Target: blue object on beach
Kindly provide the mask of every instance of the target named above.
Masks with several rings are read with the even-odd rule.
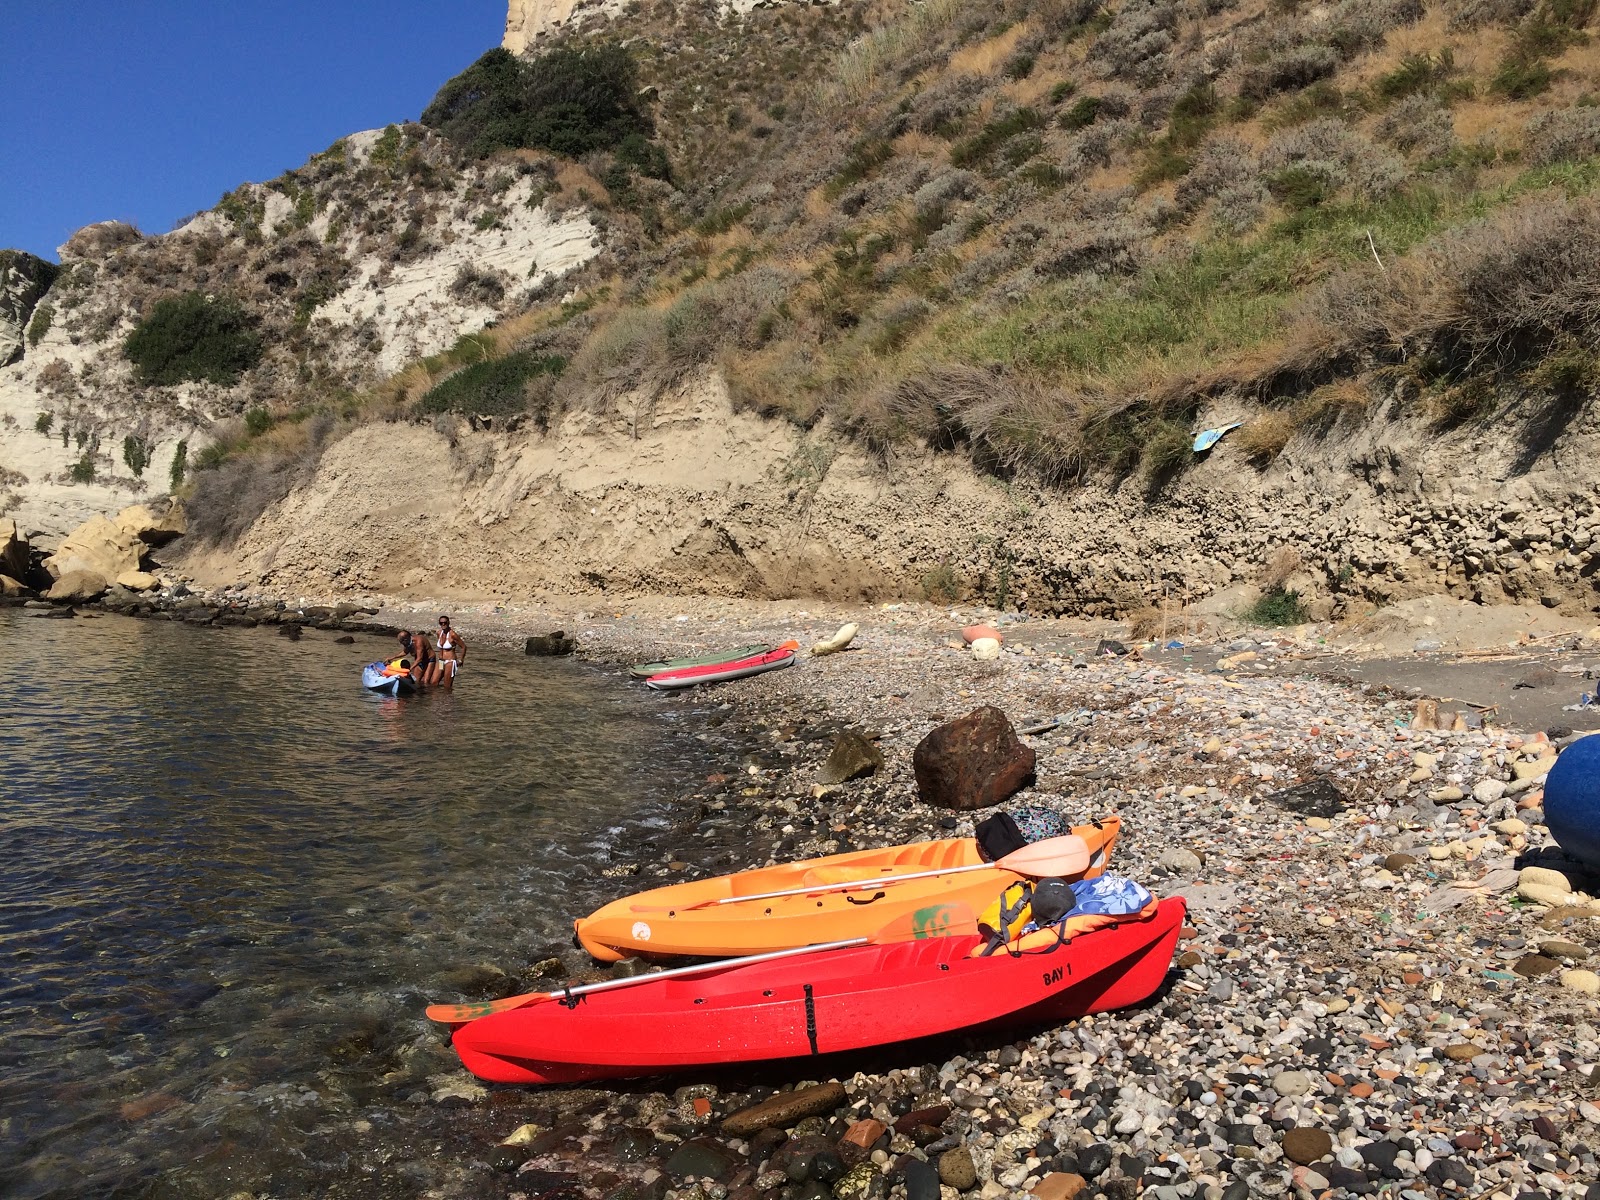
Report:
[[[1580,738],[1560,753],[1546,780],[1543,805],[1546,825],[1566,854],[1600,869],[1600,734]]]
[[[1193,443],[1193,452],[1198,453],[1205,452],[1211,448],[1226,434],[1244,425],[1244,421],[1237,421],[1222,426],[1206,430],[1197,435]]]
[[[1103,874],[1095,878],[1077,881],[1070,885],[1077,901],[1071,915],[1103,914],[1108,915],[1131,915],[1141,911],[1152,901],[1151,893],[1141,885],[1127,878],[1111,874]]]

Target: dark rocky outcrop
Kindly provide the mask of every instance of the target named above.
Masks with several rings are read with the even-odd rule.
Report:
[[[564,656],[572,653],[576,647],[576,640],[567,636],[564,631],[556,631],[546,635],[537,635],[528,637],[525,644],[525,654],[531,656]]]
[[[996,707],[986,706],[934,729],[919,742],[913,755],[913,768],[919,795],[928,805],[958,810],[970,810],[996,805],[1035,780],[1035,750],[1020,742],[1007,716]]]

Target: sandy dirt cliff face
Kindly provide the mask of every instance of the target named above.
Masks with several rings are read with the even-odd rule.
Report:
[[[1375,426],[1337,445],[1296,447],[1264,473],[1246,464],[1226,441],[1155,501],[1137,483],[1056,489],[980,474],[960,455],[906,446],[875,457],[853,441],[732,410],[721,378],[708,373],[655,397],[625,395],[605,416],[572,412],[548,433],[486,434],[460,426],[385,425],[360,429],[329,449],[313,481],[272,507],[231,552],[191,553],[190,564],[209,582],[259,581],[279,592],[448,592],[520,597],[541,593],[696,594],[860,600],[944,595],[945,589],[1039,612],[1114,615],[1163,602],[1231,612],[1246,607],[1273,570],[1321,616],[1424,595],[1532,603],[1580,614],[1595,607],[1600,527],[1580,466],[1600,441],[1600,423],[1588,418],[1530,471],[1487,430],[1443,441],[1400,426]]]

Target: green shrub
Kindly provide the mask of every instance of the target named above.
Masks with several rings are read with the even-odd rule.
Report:
[[[865,178],[893,156],[893,146],[885,139],[863,139],[854,145],[840,172],[830,181],[825,190],[830,199],[836,198],[849,187]]]
[[[695,232],[703,236],[715,236],[726,232],[736,226],[748,215],[752,208],[751,203],[747,202],[735,206],[720,208],[707,215],[694,225]]]
[[[1032,73],[1036,63],[1036,54],[1023,52],[1015,55],[1005,64],[1004,71],[1007,76],[1014,80],[1020,80],[1028,77]]]
[[[262,350],[261,340],[248,313],[233,300],[192,292],[160,301],[129,335],[123,346],[123,355],[135,365],[138,378],[145,384],[170,385],[188,381],[206,381],[229,386],[259,361]]]
[[[35,424],[35,431],[41,434],[48,434],[53,424],[53,414],[48,412],[39,412],[36,417]]]
[[[950,563],[942,562],[924,574],[922,581],[922,591],[925,599],[936,604],[953,602],[959,596],[959,588],[955,573]]]
[[[1254,624],[1269,626],[1291,626],[1305,623],[1309,618],[1297,591],[1287,590],[1280,584],[1260,597],[1243,616],[1244,620]]]
[[[640,103],[636,64],[628,49],[612,44],[586,47],[558,47],[532,59],[519,59],[502,48],[493,49],[442,87],[420,119],[478,158],[505,149],[538,148],[573,157],[628,144],[637,156],[654,130]]]
[[[1303,165],[1295,164],[1278,171],[1268,179],[1268,186],[1273,195],[1292,210],[1301,211],[1319,206],[1332,196],[1333,190],[1325,174]]]
[[[1049,103],[1056,105],[1062,103],[1076,92],[1076,84],[1071,81],[1063,80],[1054,85],[1049,94]]]
[[[369,156],[372,164],[388,168],[392,168],[398,165],[402,143],[401,131],[397,125],[389,123],[374,144]]]
[[[73,483],[88,483],[93,482],[96,476],[96,467],[90,454],[85,453],[69,468],[69,477]]]
[[[1555,79],[1555,71],[1538,59],[1512,53],[1502,61],[1491,82],[1492,90],[1510,99],[1519,100],[1528,99],[1547,91]]]
[[[1451,47],[1444,47],[1437,54],[1417,53],[1406,55],[1395,70],[1379,78],[1373,86],[1378,96],[1386,100],[1396,100],[1417,93],[1435,91],[1457,72]]]
[[[971,137],[958,142],[950,151],[950,160],[953,165],[961,167],[985,162],[995,154],[1003,144],[1019,134],[1043,128],[1047,123],[1044,117],[1030,107],[1020,107],[990,122]]]
[[[54,311],[52,306],[48,304],[41,304],[35,311],[27,329],[28,344],[32,347],[36,347],[49,330],[53,322]]]
[[[272,416],[265,408],[258,407],[248,410],[244,416],[246,429],[250,436],[258,437],[266,433],[274,423]]]
[[[1102,103],[1099,97],[1085,96],[1078,99],[1058,120],[1059,126],[1070,131],[1084,128],[1094,123],[1098,116]]]
[[[530,411],[529,384],[541,376],[559,377],[566,365],[566,359],[556,355],[541,355],[537,350],[523,350],[465,367],[448,376],[426,393],[417,405],[421,413],[461,412],[482,415],[507,415]]]
[[[123,460],[135,478],[142,479],[143,471],[149,462],[149,448],[145,439],[132,434],[125,436],[123,443]]]
[[[180,440],[177,444],[169,470],[169,483],[171,490],[175,491],[182,486],[186,475],[187,463],[187,440]]]

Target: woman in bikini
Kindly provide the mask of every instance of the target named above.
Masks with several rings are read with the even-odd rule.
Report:
[[[432,668],[431,682],[450,685],[465,657],[465,647],[460,635],[452,627],[451,618],[442,614],[438,620],[439,631],[436,638],[437,656]]]

